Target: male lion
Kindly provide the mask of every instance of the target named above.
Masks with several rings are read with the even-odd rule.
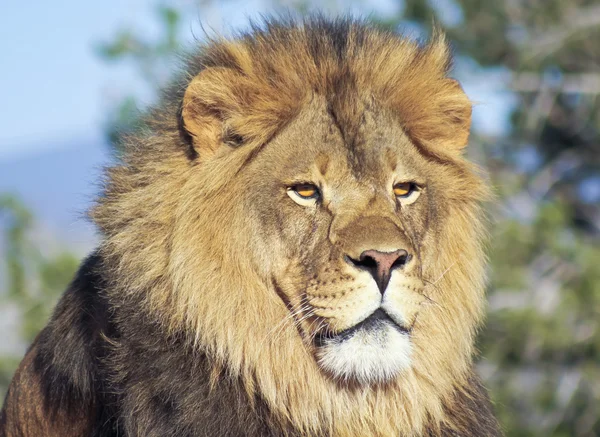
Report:
[[[458,83],[447,77],[450,54],[441,34],[424,46],[359,21],[312,18],[302,23],[271,21],[234,40],[212,40],[190,59],[184,76],[146,117],[144,127],[127,139],[123,162],[108,171],[105,191],[91,215],[104,236],[99,249],[86,260],[58,305],[52,318],[27,353],[9,389],[0,424],[2,436],[161,436],[363,437],[368,436],[500,436],[486,393],[472,369],[473,342],[484,308],[483,230],[480,203],[489,193],[480,176],[461,154],[469,134],[471,105]]]

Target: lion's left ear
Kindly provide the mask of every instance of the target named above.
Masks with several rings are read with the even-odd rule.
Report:
[[[451,153],[457,153],[467,145],[470,131],[472,110],[471,102],[457,81],[446,77],[433,87],[435,91],[426,102],[422,102],[422,117],[413,117],[408,124],[409,131],[418,141],[435,149],[444,150]]]
[[[392,107],[399,115],[405,131],[414,141],[433,153],[442,155],[457,154],[467,145],[471,123],[472,104],[457,81],[446,76],[451,64],[451,54],[443,33],[436,31],[430,43],[415,54],[413,58],[404,62],[396,62],[404,66],[395,79],[389,82],[394,84],[389,93],[386,89],[385,95]]]
[[[184,129],[190,135],[193,148],[203,161],[214,155],[221,146],[242,140],[234,133],[232,123],[241,112],[244,83],[244,78],[231,69],[223,67],[209,67],[193,78],[186,89],[182,103],[181,114]]]
[[[296,90],[303,88],[287,86],[287,81],[275,80],[266,72],[264,67],[252,63],[246,49],[238,45],[225,44],[214,47],[207,57],[211,64],[194,77],[187,86],[182,102],[181,119],[184,129],[191,138],[194,149],[201,160],[209,159],[221,149],[253,144],[264,144],[293,114],[301,97]]]

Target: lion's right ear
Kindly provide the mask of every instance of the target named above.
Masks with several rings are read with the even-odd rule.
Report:
[[[186,89],[182,103],[181,114],[184,129],[191,139],[194,150],[201,160],[210,159],[222,145],[232,146],[239,145],[243,139],[235,132],[232,121],[240,116],[244,102],[244,95],[245,81],[243,76],[231,69],[222,67],[212,67],[204,70],[192,79]]]

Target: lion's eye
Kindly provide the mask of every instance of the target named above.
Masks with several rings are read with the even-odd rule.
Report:
[[[297,203],[302,206],[315,206],[321,195],[320,191],[318,187],[312,184],[308,183],[301,184],[297,184],[292,186],[287,189],[287,193],[289,197]]]
[[[412,183],[408,182],[404,182],[402,183],[398,183],[394,185],[393,190],[395,196],[398,197],[407,197],[414,191],[415,187],[416,186]]]
[[[319,191],[317,187],[311,184],[300,184],[292,187],[291,188],[297,195],[304,199],[312,199],[318,197]]]

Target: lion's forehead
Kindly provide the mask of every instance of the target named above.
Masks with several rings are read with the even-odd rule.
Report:
[[[429,165],[419,154],[399,124],[390,115],[373,104],[368,107],[363,107],[353,120],[345,120],[341,123],[336,114],[322,100],[316,99],[305,106],[296,118],[273,141],[274,155],[281,159],[281,167],[283,172],[309,176],[317,174],[332,187],[342,189],[347,187],[359,192],[360,186],[366,191],[371,191],[379,185],[387,183],[390,175],[397,174],[400,178],[413,179],[417,176],[423,177],[423,169]]]

